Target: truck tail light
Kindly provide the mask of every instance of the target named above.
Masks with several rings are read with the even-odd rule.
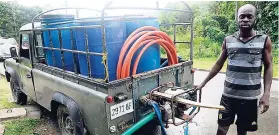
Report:
[[[195,71],[195,69],[191,69],[191,70],[192,75]]]
[[[107,96],[106,99],[107,103],[112,103],[113,101],[113,96]]]

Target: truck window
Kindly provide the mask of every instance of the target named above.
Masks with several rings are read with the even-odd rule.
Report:
[[[20,43],[21,41],[20,56],[23,57],[30,59],[29,52],[29,46],[30,42],[29,41],[29,34],[22,34],[20,39],[21,39]]]
[[[41,47],[43,47],[42,39],[42,35],[40,34],[36,34],[36,46]],[[44,52],[43,48],[36,48],[36,57],[44,57]]]

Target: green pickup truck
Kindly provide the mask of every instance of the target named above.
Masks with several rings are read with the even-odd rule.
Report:
[[[189,42],[176,41],[174,31],[174,43],[182,43],[189,44],[190,52],[190,60],[179,59],[177,64],[163,66],[157,69],[146,72],[136,74],[125,78],[112,81],[98,79],[82,75],[77,72],[70,71],[46,64],[45,54],[46,50],[58,50],[68,52],[84,54],[91,54],[87,51],[79,51],[60,48],[46,47],[43,41],[42,33],[46,31],[66,29],[71,31],[75,29],[87,28],[89,27],[43,28],[37,20],[44,14],[61,9],[50,10],[37,15],[33,20],[33,22],[24,26],[20,30],[19,52],[18,56],[14,47],[10,48],[12,58],[6,59],[4,63],[6,79],[10,84],[13,97],[16,103],[22,105],[27,103],[27,97],[32,99],[40,105],[53,113],[57,118],[59,126],[63,135],[81,135],[85,134],[100,135],[140,134],[147,135],[164,131],[168,124],[180,125],[191,120],[199,111],[200,107],[206,107],[211,108],[215,106],[207,106],[200,103],[201,97],[201,92],[193,90],[193,83],[194,71],[192,68],[193,63],[192,58],[193,17],[191,9],[187,5],[185,10],[154,8],[137,8],[144,10],[157,10],[181,12],[191,16],[189,21],[181,23],[165,24],[161,24],[161,26],[170,26],[174,27],[182,25],[187,25],[191,33],[191,37]],[[102,20],[104,19],[106,10],[113,10],[121,8],[110,8],[108,3],[102,11],[100,11]],[[161,65],[169,59],[161,58]],[[104,31],[104,23],[98,26]],[[124,8],[125,9],[135,9],[134,7]],[[190,110],[190,114],[183,113]],[[77,7],[77,11],[82,10]]]

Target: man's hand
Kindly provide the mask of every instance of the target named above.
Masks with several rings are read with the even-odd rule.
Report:
[[[263,95],[260,100],[260,102],[261,114],[265,113],[269,108],[269,96],[267,95]]]
[[[194,86],[195,91],[196,90],[202,90],[202,89],[205,85],[206,84],[202,83],[201,84],[197,86],[198,85]]]

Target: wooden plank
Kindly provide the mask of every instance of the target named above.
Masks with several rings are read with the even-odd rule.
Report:
[[[194,105],[193,106],[206,108],[215,109],[223,110],[225,109],[224,107],[219,105],[215,105],[203,103],[201,103],[189,100],[178,97],[177,98],[176,96],[175,101],[182,104]],[[155,91],[152,94],[152,96],[157,96],[166,98],[167,100],[171,100],[172,95],[170,94],[163,93]]]

